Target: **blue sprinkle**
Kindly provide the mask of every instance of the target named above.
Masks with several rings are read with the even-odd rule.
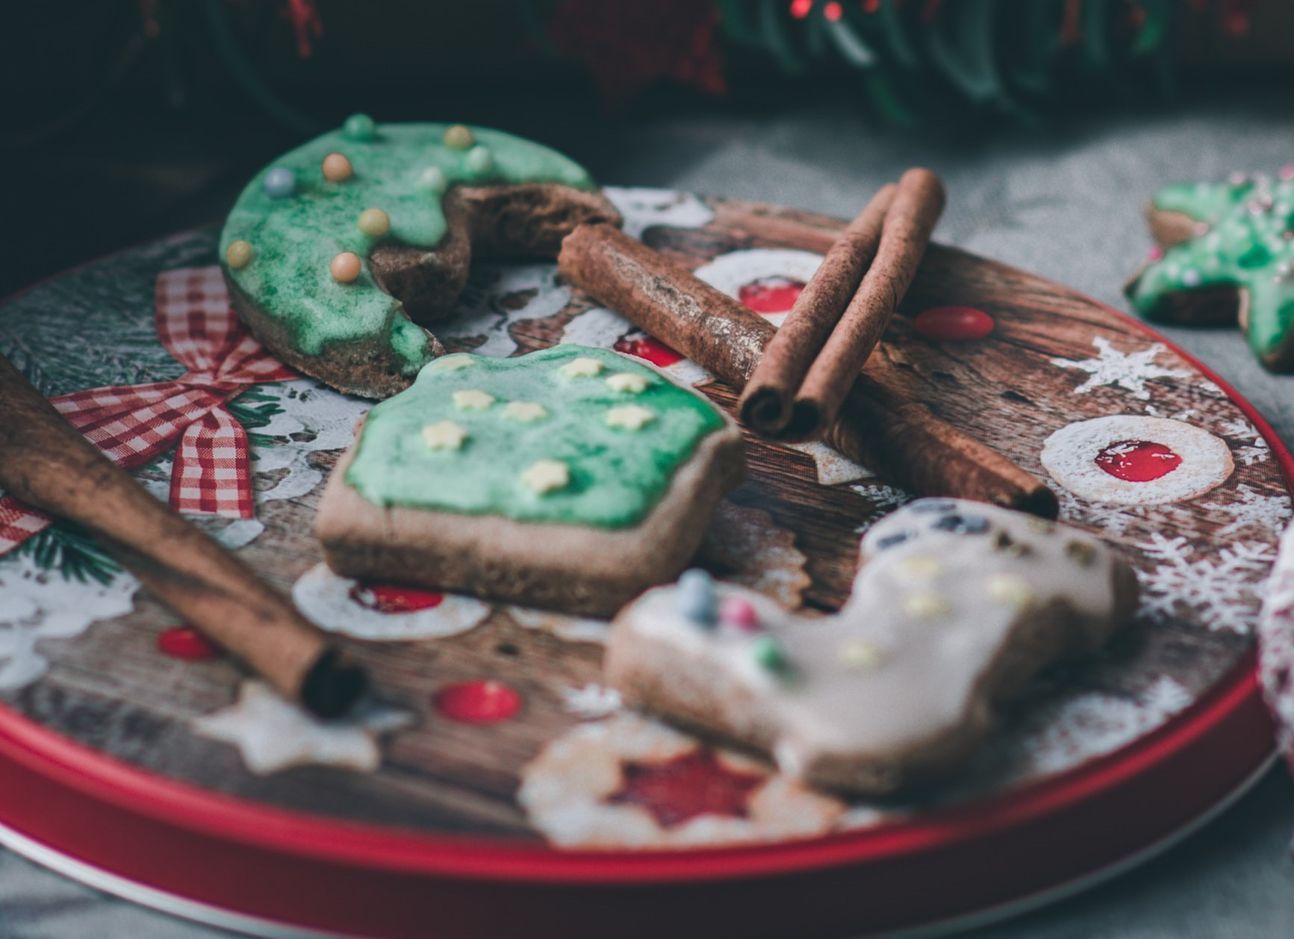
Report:
[[[906,509],[911,512],[923,514],[940,513],[956,510],[957,506],[956,502],[946,499],[924,499],[910,504]]]
[[[295,176],[290,169],[283,167],[276,167],[269,170],[264,177],[263,184],[264,191],[267,196],[277,199],[290,196],[295,192],[296,186]]]
[[[939,518],[932,526],[934,529],[967,534],[980,534],[986,532],[990,526],[988,520],[981,516],[953,514]]]
[[[713,625],[717,616],[718,600],[713,581],[709,574],[699,569],[690,569],[680,576],[677,587],[676,600],[678,612],[688,619],[703,625]]]
[[[888,535],[878,538],[875,542],[875,547],[879,550],[883,550],[905,542],[910,537],[906,531],[894,534]]]

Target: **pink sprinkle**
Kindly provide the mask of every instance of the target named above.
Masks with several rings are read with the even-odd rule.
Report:
[[[730,596],[723,599],[720,605],[719,616],[721,622],[733,625],[745,631],[752,632],[757,631],[760,627],[758,614],[753,605],[746,599],[735,596]]]
[[[1148,259],[1152,261],[1157,261],[1163,258],[1164,254],[1164,250],[1159,246],[1153,246],[1148,253]]]
[[[1289,180],[1294,179],[1294,163],[1287,163],[1280,168],[1279,173],[1279,178],[1282,180]]]

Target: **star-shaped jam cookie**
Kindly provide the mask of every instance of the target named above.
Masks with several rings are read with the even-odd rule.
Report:
[[[1176,184],[1159,190],[1148,208],[1150,227],[1162,250],[1129,283],[1125,291],[1137,311],[1148,318],[1172,323],[1213,324],[1238,321],[1256,355],[1266,367],[1274,371],[1294,370],[1294,215],[1294,165],[1289,165],[1276,177],[1237,174],[1220,184]]]

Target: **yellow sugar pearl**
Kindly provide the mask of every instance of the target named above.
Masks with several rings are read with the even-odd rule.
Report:
[[[460,370],[471,366],[473,362],[471,355],[461,354],[449,354],[438,359],[430,366],[431,370],[447,372]]]
[[[1029,606],[1033,601],[1035,595],[1025,579],[1017,575],[1011,574],[999,574],[991,577],[987,583],[987,589],[990,597],[997,601],[1019,609]]]
[[[351,283],[359,277],[362,267],[362,263],[358,255],[352,252],[341,252],[335,256],[330,263],[330,271],[334,280],[340,283]]]
[[[478,389],[467,389],[453,392],[452,399],[455,407],[461,410],[486,410],[491,406],[495,399],[493,395]]]
[[[545,419],[548,415],[546,408],[537,402],[521,401],[512,401],[505,406],[502,413],[505,418],[523,423],[529,423]]]
[[[368,208],[361,212],[357,221],[357,226],[362,233],[373,238],[381,238],[390,232],[390,218],[387,212],[379,208]]]
[[[251,244],[244,240],[234,240],[228,246],[226,252],[226,261],[229,267],[236,270],[243,268],[253,259],[255,252]]]
[[[872,643],[862,639],[852,638],[842,641],[837,651],[839,661],[848,668],[863,670],[873,669],[881,663],[883,656],[880,649]]]
[[[649,409],[638,405],[624,405],[612,408],[607,412],[605,420],[607,426],[632,431],[638,431],[656,419],[656,413]]]
[[[353,168],[350,159],[340,152],[331,152],[325,156],[322,162],[322,174],[328,181],[336,183],[350,179],[353,174]]]
[[[905,574],[915,579],[929,579],[935,577],[943,571],[943,565],[937,558],[927,555],[911,555],[898,562],[899,569]]]
[[[644,376],[634,373],[618,373],[610,376],[605,380],[606,385],[613,391],[620,393],[635,394],[641,393],[648,387],[648,381]]]
[[[453,421],[445,420],[432,424],[426,425],[422,428],[421,435],[428,448],[435,450],[460,450],[468,434],[465,428]]]
[[[912,616],[919,617],[932,617],[944,615],[950,612],[951,608],[945,600],[936,594],[922,592],[920,593],[909,593],[903,597],[902,606],[905,612]]]
[[[469,128],[461,124],[455,124],[447,128],[443,136],[443,141],[446,146],[458,150],[467,150],[475,144],[475,137]]]
[[[586,377],[594,377],[601,373],[603,366],[601,362],[591,357],[578,357],[559,367],[559,372],[564,376],[569,378]]]
[[[525,486],[538,495],[542,495],[565,488],[569,483],[569,470],[566,464],[560,461],[551,459],[542,459],[535,462],[522,473],[521,480]]]

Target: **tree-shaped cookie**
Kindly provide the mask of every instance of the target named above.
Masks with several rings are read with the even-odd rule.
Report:
[[[582,222],[619,222],[619,215],[582,168],[558,152],[510,134],[483,128],[429,123],[380,125],[363,115],[354,115],[338,130],[326,133],[277,159],[248,183],[229,215],[221,238],[221,256],[234,308],[262,342],[284,362],[343,391],[383,398],[408,385],[422,366],[445,350],[425,328],[451,311],[465,285],[473,256],[556,256],[562,237]]]
[[[1019,692],[1037,671],[1061,658],[1093,651],[1131,617],[1136,605],[1136,580],[1131,568],[1091,535],[1017,512],[965,500],[923,499],[899,510],[870,529],[861,546],[862,563],[849,601],[837,615],[820,619],[792,615],[751,590],[715,583],[700,571],[687,571],[677,584],[652,590],[620,612],[614,622],[606,663],[609,679],[629,702],[769,752],[782,770],[823,786],[864,793],[885,793],[944,774],[973,751],[989,732],[998,705]]]
[[[1127,286],[1126,293],[1138,312],[1150,319],[1183,324],[1223,324],[1238,321],[1253,350],[1266,367],[1276,372],[1294,369],[1294,220],[1294,165],[1285,167],[1275,180],[1263,175],[1233,175],[1224,183],[1175,184],[1157,192],[1147,210],[1151,230],[1163,253],[1144,267]]]

